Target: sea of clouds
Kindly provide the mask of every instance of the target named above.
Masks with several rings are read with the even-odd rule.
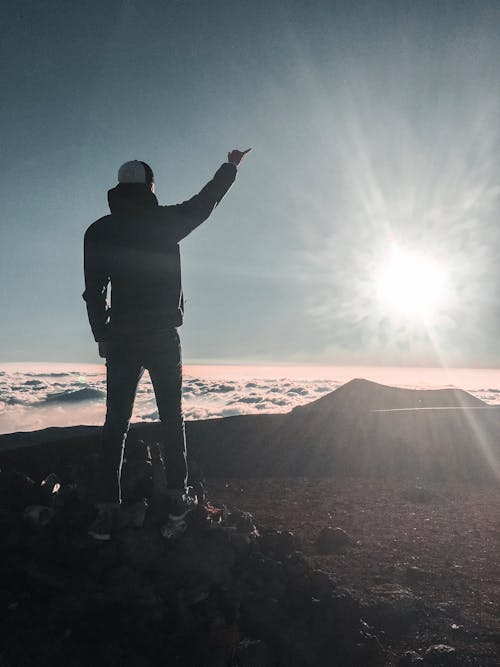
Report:
[[[30,368],[24,364],[0,369],[0,433],[38,430],[49,426],[102,425],[105,414],[106,388],[105,368],[101,366],[56,365],[56,370],[45,367]],[[275,368],[275,377],[270,377],[270,370],[259,378],[259,368],[255,368],[255,378],[248,369],[243,374],[233,367],[226,369],[220,366],[215,374],[213,368],[197,366],[194,374],[185,371],[183,390],[183,404],[186,418],[192,420],[221,417],[243,414],[288,412],[295,407],[312,401],[335,389],[352,377],[368,376],[342,369],[337,372],[330,368],[323,378],[311,378],[311,370],[304,374],[307,378],[299,377],[296,369],[288,374],[284,367]],[[132,421],[152,421],[158,419],[155,397],[149,374],[145,372],[137,391]],[[477,386],[460,386],[490,404],[500,403],[500,389],[489,388],[487,383],[492,377],[474,375],[469,382],[476,382]],[[386,383],[423,388],[434,388],[439,385],[426,374],[427,383],[414,377],[412,382],[389,381]],[[487,382],[484,386],[477,384],[482,378]]]
[[[102,424],[105,414],[106,382],[104,372],[86,372],[75,370],[50,372],[49,371],[0,371],[0,433],[35,430],[51,426],[64,426],[80,424],[95,425]],[[330,380],[318,381],[295,381],[284,378],[278,379],[220,379],[185,376],[183,387],[183,402],[185,417],[189,419],[202,419],[260,412],[286,412],[298,405],[311,401],[336,388],[341,383]],[[146,371],[137,390],[132,421],[150,421],[159,419],[153,388]]]

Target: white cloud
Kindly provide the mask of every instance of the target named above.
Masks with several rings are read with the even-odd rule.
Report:
[[[98,372],[88,373],[83,366],[81,371],[34,372],[29,370],[12,372],[0,371],[0,433],[35,430],[50,426],[91,425],[102,425],[105,415],[106,382],[103,368]],[[254,378],[236,377],[234,369],[224,378],[221,370],[216,378],[210,376],[210,367],[206,367],[206,375],[197,377],[186,376],[183,387],[183,406],[186,419],[193,420],[256,413],[283,413],[332,391],[348,379],[360,375],[355,372],[341,379],[293,379],[281,377]],[[138,388],[132,421],[150,421],[159,419],[153,388],[146,372]],[[464,388],[488,403],[500,403],[500,389],[489,386],[486,381],[479,389],[462,384]],[[432,383],[419,381],[413,385],[423,388],[436,387]],[[283,375],[284,368],[276,368],[276,375]]]

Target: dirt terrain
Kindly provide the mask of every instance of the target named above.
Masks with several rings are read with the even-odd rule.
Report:
[[[396,653],[411,649],[422,654],[432,644],[446,644],[456,648],[456,665],[500,665],[500,487],[494,486],[413,484],[407,481],[394,482],[339,479],[272,478],[268,479],[213,480],[209,485],[210,494],[219,503],[236,504],[253,514],[258,526],[295,532],[305,556],[314,566],[332,574],[339,585],[350,589],[366,606],[366,616]],[[343,528],[349,537],[348,543],[336,553],[324,556],[317,552],[316,537],[327,526]]]

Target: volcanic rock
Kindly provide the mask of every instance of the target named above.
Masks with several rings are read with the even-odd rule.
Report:
[[[151,452],[144,441],[131,439],[127,444],[125,457],[122,470],[122,495],[123,499],[131,502],[137,501],[144,497],[148,497],[152,494],[154,481],[153,472],[153,466]]]
[[[1,563],[6,584],[0,595],[6,610],[2,662],[6,667],[40,665],[40,654],[50,662],[79,666],[87,664],[131,666],[154,664],[160,654],[165,663],[189,665],[251,665],[256,667],[285,664],[319,667],[334,654],[345,664],[379,664],[383,650],[362,624],[360,605],[348,593],[336,590],[327,574],[313,570],[300,550],[292,533],[266,530],[260,537],[251,514],[237,508],[221,509],[209,503],[201,504],[188,515],[186,532],[173,543],[161,537],[159,504],[149,506],[143,501],[121,508],[122,520],[116,522],[110,542],[93,541],[87,531],[97,511],[75,484],[64,483],[56,494],[56,477],[51,477],[41,486],[20,473],[4,477],[4,488],[18,488],[25,493],[22,502],[12,504],[10,493],[4,494],[5,507],[0,508],[0,526],[6,534]],[[50,507],[23,503],[41,493],[55,500]],[[26,642],[26,627],[34,628]]]
[[[265,554],[273,557],[279,560],[283,560],[294,551],[296,550],[298,546],[297,541],[293,533],[289,531],[268,531],[262,535],[258,543],[260,550]]]
[[[319,534],[316,539],[316,547],[319,553],[324,554],[330,554],[339,552],[349,545],[350,541],[350,538],[346,531],[338,527],[333,528],[331,527],[325,527]]]
[[[30,505],[25,508],[23,515],[24,519],[29,522],[34,526],[43,527],[45,526],[54,518],[55,514],[54,510],[49,507],[44,506],[40,505]]]
[[[320,570],[314,570],[311,574],[311,594],[318,599],[324,598],[332,593],[336,586],[336,582],[330,574]]]
[[[141,572],[146,572],[155,573],[161,571],[166,554],[166,544],[159,531],[142,531],[139,536],[136,530],[131,529],[120,532],[117,538],[121,559],[129,566]]]
[[[416,620],[423,609],[422,600],[409,589],[396,584],[382,584],[372,588],[370,600],[364,602],[364,618],[370,623],[396,635],[406,630]]]
[[[425,652],[424,657],[427,664],[444,666],[447,665],[455,665],[457,656],[455,647],[444,644],[433,644]]]
[[[13,511],[19,511],[30,505],[38,504],[39,500],[39,489],[33,479],[19,472],[15,471],[9,472],[3,470],[0,474],[0,507]]]
[[[257,534],[257,530],[255,526],[253,518],[251,514],[237,509],[235,509],[227,513],[226,521],[228,525],[235,526],[236,530],[250,534]]]
[[[424,661],[423,657],[415,651],[411,650],[405,652],[401,657],[398,662],[398,667],[410,667],[413,665],[421,665]]]

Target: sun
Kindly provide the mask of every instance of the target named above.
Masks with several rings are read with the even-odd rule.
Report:
[[[403,319],[418,322],[428,322],[445,303],[447,295],[447,275],[445,269],[438,262],[428,255],[409,252],[395,245],[387,260],[380,269],[376,277],[376,287],[379,303],[385,312]]]

